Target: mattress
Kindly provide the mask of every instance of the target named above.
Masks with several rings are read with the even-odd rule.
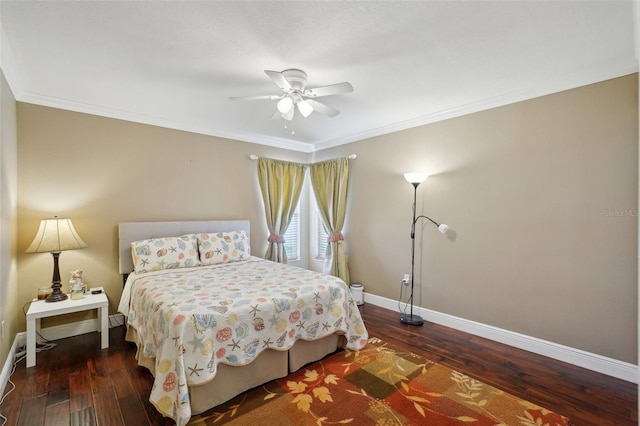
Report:
[[[327,353],[327,341],[314,345],[308,342],[320,341],[329,336],[342,336],[344,346],[353,350],[361,349],[367,342],[367,332],[357,307],[345,283],[340,279],[304,269],[251,257],[249,261],[132,274],[128,277],[119,309],[127,318],[128,326],[139,348],[138,358],[155,374],[150,400],[162,414],[174,419],[178,425],[186,424],[192,414],[211,407],[211,401],[203,402],[194,397],[193,390],[229,374],[220,372],[228,370],[232,381],[242,366],[248,366],[248,377],[256,374],[252,368],[264,375],[248,382],[251,387],[285,375],[288,371],[314,359],[305,352]],[[291,359],[299,348],[303,354],[298,361]],[[264,356],[265,369],[255,363]]]

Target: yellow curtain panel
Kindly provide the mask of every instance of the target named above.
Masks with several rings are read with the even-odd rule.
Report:
[[[349,286],[350,280],[344,237],[342,233],[347,206],[350,171],[350,160],[345,157],[313,164],[310,168],[311,181],[321,217],[325,228],[329,236],[324,269],[324,273],[339,277]]]
[[[303,184],[305,172],[308,166],[304,164],[289,162],[260,157],[258,161],[258,177],[265,210],[267,226],[270,234],[268,238],[268,248],[264,258],[281,263],[287,263],[287,256],[284,244],[284,236],[296,208]]]

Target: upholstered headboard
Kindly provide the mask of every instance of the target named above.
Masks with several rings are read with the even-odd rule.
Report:
[[[250,233],[250,222],[247,220],[223,220],[221,221],[149,222],[128,222],[119,224],[119,270],[120,274],[128,274],[133,271],[134,267],[131,252],[131,242],[152,238],[180,236],[185,234],[200,233],[228,232],[238,230],[244,230]]]

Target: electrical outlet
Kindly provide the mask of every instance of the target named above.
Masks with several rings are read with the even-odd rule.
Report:
[[[409,283],[410,275],[408,274],[404,274],[403,281],[402,279],[403,284],[407,285]]]

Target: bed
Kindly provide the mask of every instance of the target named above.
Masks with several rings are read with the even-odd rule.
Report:
[[[280,264],[251,256],[249,244],[249,220],[168,222],[132,222],[119,224],[119,269],[126,279],[118,309],[127,319],[127,339],[137,344],[136,360],[153,374],[154,382],[149,400],[160,413],[175,420],[177,425],[184,425],[191,417],[218,405],[249,389],[286,375],[343,347],[353,350],[361,349],[367,342],[367,332],[355,302],[346,284],[340,279],[293,266]]]

